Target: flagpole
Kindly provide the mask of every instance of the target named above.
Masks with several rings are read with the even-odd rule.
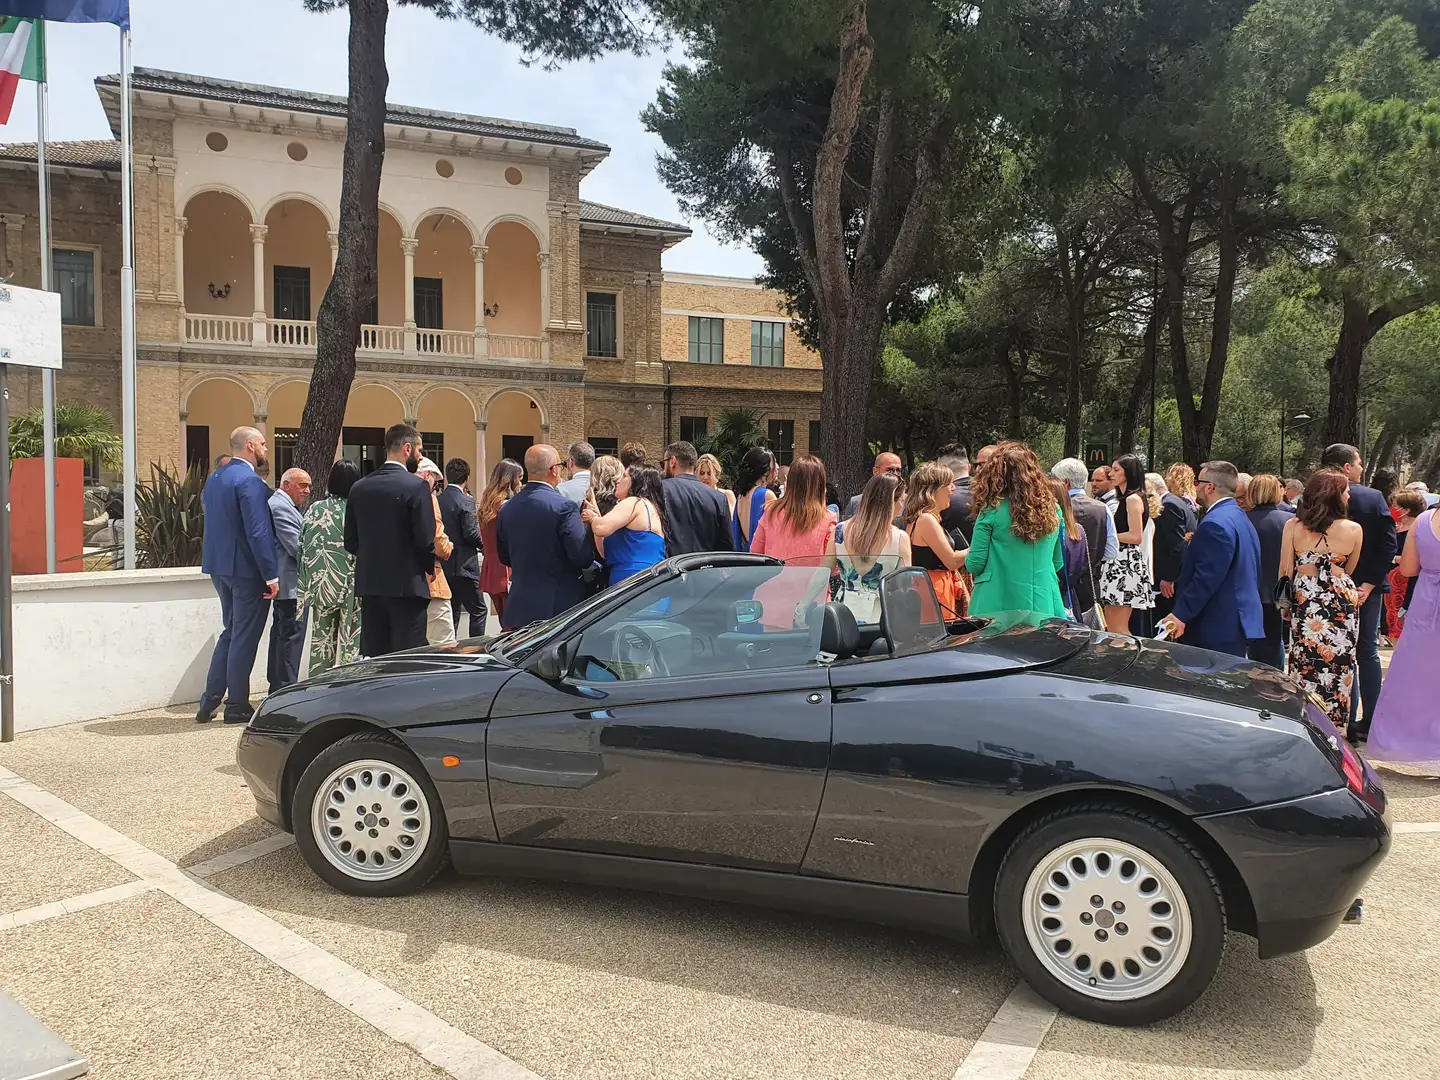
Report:
[[[124,489],[123,566],[126,570],[136,569],[137,483],[136,400],[136,346],[133,219],[131,67],[131,42],[130,31],[127,25],[121,29],[121,120],[122,246],[123,256],[121,272],[122,304],[122,428]]]
[[[40,254],[40,290],[50,291],[54,286],[51,279],[50,208],[47,153],[48,121],[48,59],[46,55],[44,21],[39,19],[35,24],[39,40],[42,77],[37,83],[37,148]],[[54,369],[44,368],[42,375],[42,404],[44,507],[46,574],[57,573],[56,523],[55,428],[56,385]]]

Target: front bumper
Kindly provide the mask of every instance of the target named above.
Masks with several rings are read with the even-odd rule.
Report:
[[[1345,788],[1284,803],[1196,819],[1234,862],[1253,903],[1260,957],[1267,958],[1307,949],[1328,938],[1390,848],[1391,834],[1387,816]]]
[[[289,832],[291,827],[282,808],[284,767],[297,736],[246,729],[241,733],[236,752],[237,765],[256,802],[259,817]]]

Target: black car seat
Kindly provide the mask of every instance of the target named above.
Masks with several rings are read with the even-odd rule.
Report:
[[[853,658],[859,650],[861,641],[860,629],[854,614],[845,603],[831,601],[822,606],[821,617],[820,652],[839,660]]]

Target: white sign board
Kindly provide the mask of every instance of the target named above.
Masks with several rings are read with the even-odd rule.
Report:
[[[60,294],[0,283],[0,364],[56,369],[62,366]]]

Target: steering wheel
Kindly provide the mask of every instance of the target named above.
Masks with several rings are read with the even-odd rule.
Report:
[[[636,671],[642,665],[648,665],[654,672],[653,677],[669,678],[670,674],[667,663],[653,638],[637,624],[625,623],[616,627],[614,634],[615,656],[620,663]]]

